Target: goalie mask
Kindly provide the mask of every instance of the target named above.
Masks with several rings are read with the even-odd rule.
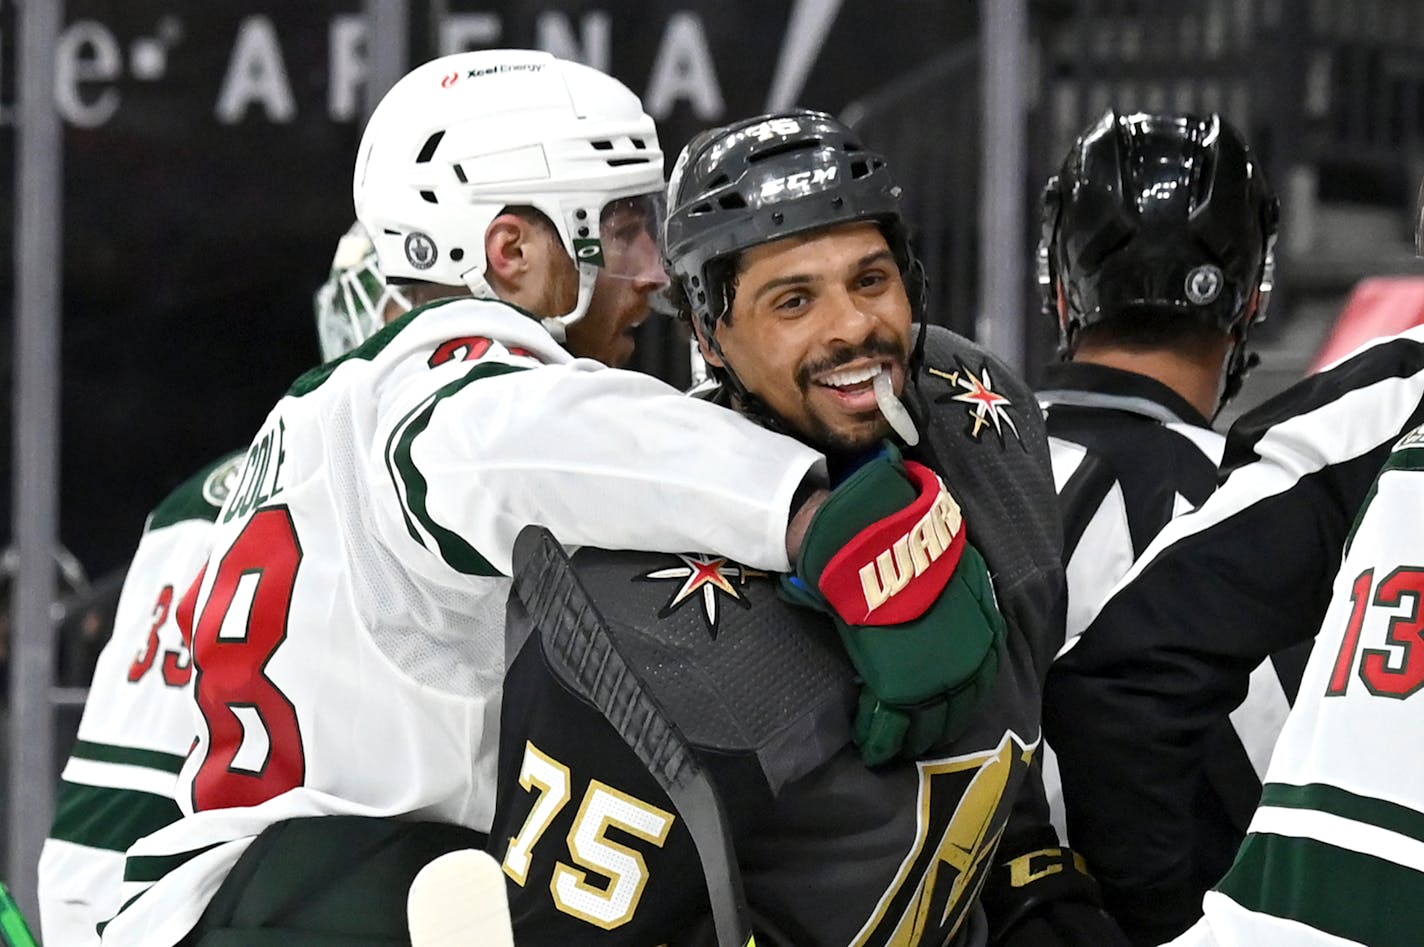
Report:
[[[1214,326],[1233,337],[1222,404],[1235,395],[1255,357],[1248,355],[1247,338],[1250,326],[1264,320],[1274,277],[1273,249],[1279,214],[1278,202],[1239,132],[1215,114],[1206,117],[1136,114],[1121,116],[1111,111],[1076,141],[1058,173],[1045,188],[1037,273],[1045,310],[1057,323],[1063,355],[1071,355],[1081,329],[1110,319],[1131,318],[1134,313],[1162,313]]]
[[[387,283],[380,269],[374,248],[365,230],[358,222],[353,225],[338,243],[328,279],[315,293],[314,305],[319,344],[323,361],[330,361],[354,349],[381,329],[388,319],[412,309],[410,302],[400,289]]]
[[[659,224],[662,218],[662,155],[653,123],[636,96],[617,80],[586,66],[540,52],[517,50],[484,50],[441,57],[416,68],[394,85],[370,116],[358,152],[352,189],[357,215],[370,235],[386,278],[467,287],[476,297],[496,297],[486,279],[485,234],[492,220],[509,207],[534,207],[550,221],[579,271],[579,297],[572,311],[543,320],[556,339],[587,310],[597,274],[638,280],[660,264]],[[634,216],[649,239],[633,240],[617,229]]]

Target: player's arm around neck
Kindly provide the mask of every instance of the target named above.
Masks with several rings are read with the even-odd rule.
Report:
[[[599,367],[588,361],[542,365],[533,357],[510,356],[508,346],[491,347],[481,358],[402,375],[410,391],[386,400],[371,449],[397,502],[381,522],[393,544],[416,539],[462,573],[488,575],[509,574],[514,539],[526,524],[544,524],[565,544],[671,552],[711,550],[757,568],[785,571],[789,567],[788,532],[795,495],[805,481],[824,482],[825,459],[816,451],[792,439],[765,430],[725,408],[692,399],[648,375]],[[431,352],[445,343],[430,338]]]

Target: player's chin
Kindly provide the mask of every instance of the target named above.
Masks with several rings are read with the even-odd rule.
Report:
[[[636,340],[630,333],[624,333],[617,336],[610,342],[604,363],[613,368],[625,368],[631,362],[636,351]]]
[[[874,448],[891,435],[891,429],[878,410],[853,414],[843,414],[835,418],[821,417],[822,439],[830,450],[845,453],[860,453]]]

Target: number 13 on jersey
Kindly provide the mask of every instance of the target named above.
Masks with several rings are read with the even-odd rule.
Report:
[[[1350,674],[1359,651],[1358,674],[1370,694],[1379,697],[1401,699],[1409,697],[1424,686],[1424,622],[1420,615],[1420,600],[1424,593],[1424,568],[1401,566],[1388,573],[1376,586],[1374,568],[1362,571],[1352,583],[1350,599],[1352,606],[1341,644],[1325,692],[1326,697],[1345,695],[1351,683]],[[1383,647],[1360,648],[1363,629],[1372,607],[1394,611],[1386,627]]]

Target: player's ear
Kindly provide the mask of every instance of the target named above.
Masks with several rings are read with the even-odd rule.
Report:
[[[496,217],[487,228],[485,236],[486,278],[493,286],[517,286],[524,281],[533,265],[536,253],[533,244],[535,235],[529,221],[514,213],[503,213]]]

